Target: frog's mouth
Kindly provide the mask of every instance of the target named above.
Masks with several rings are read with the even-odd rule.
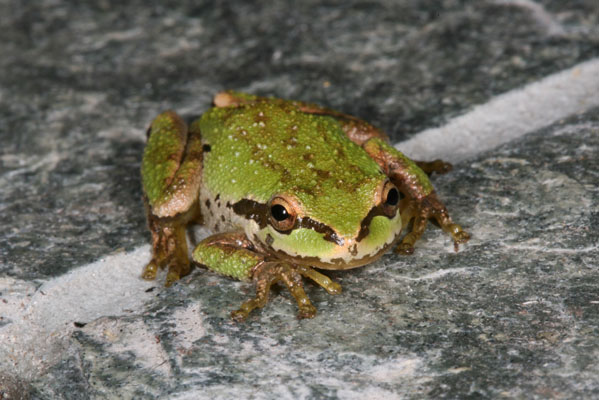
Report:
[[[296,229],[287,233],[281,233],[268,226],[253,232],[254,242],[258,242],[266,251],[277,258],[297,264],[314,266],[325,269],[346,269],[358,267],[367,264],[376,260],[396,242],[401,232],[402,226],[401,216],[397,213],[393,218],[381,215],[369,215],[367,222],[355,237],[345,237],[338,235],[332,237],[321,229],[317,230],[310,227]]]
[[[279,250],[270,249],[269,252],[279,259],[287,261],[291,263],[316,267],[329,270],[342,270],[355,268],[363,266],[373,262],[380,258],[394,243],[381,247],[380,250],[373,254],[367,255],[360,258],[350,258],[349,260],[343,257],[332,258],[328,259],[321,259],[320,257],[310,256],[306,256],[290,255]]]

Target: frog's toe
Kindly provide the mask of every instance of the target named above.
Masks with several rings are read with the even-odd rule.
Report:
[[[452,170],[453,166],[449,163],[439,159],[432,161],[415,161],[419,168],[429,175],[433,173],[442,174],[448,173]]]
[[[232,312],[231,315],[232,319],[238,322],[243,322],[249,315],[254,309],[264,307],[268,301],[268,292],[272,283],[273,282],[267,282],[265,289],[262,285],[258,285],[256,289],[256,297],[247,301],[243,303],[239,309]]]
[[[413,245],[409,243],[405,243],[401,242],[394,250],[394,252],[398,254],[405,255],[411,255],[413,254],[415,250]]]
[[[326,286],[323,286],[328,293],[332,295],[336,295],[341,293],[342,292],[342,288],[340,284],[336,282],[332,281],[331,281],[330,285]]]
[[[235,96],[231,93],[227,91],[223,91],[216,94],[213,98],[213,104],[217,107],[227,107],[232,105],[236,105],[236,100]]]
[[[433,161],[433,167],[434,165],[433,172],[440,174],[444,174],[450,172],[453,168],[452,164],[447,162],[438,159]]]
[[[313,318],[316,314],[317,310],[311,303],[301,284],[301,278],[298,273],[297,276],[293,276],[289,277],[295,281],[299,278],[300,285],[295,282],[289,283],[285,282],[289,289],[292,295],[295,299],[298,305],[299,311],[297,315],[298,319]]]
[[[156,278],[158,267],[157,263],[153,260],[151,260],[144,268],[141,277],[146,280],[153,280]]]
[[[250,313],[242,308],[239,309],[231,312],[231,317],[234,321],[239,322],[244,322]]]
[[[412,231],[405,235],[400,244],[396,247],[394,251],[399,254],[404,255],[412,255],[414,252],[415,243],[419,240],[423,232],[426,225],[426,220],[421,218],[416,218],[416,219],[413,225]]]
[[[282,282],[285,284],[296,301],[299,309],[298,318],[311,318],[315,316],[317,311],[310,301],[303,288],[302,275],[308,276],[313,279],[323,277],[328,280],[327,285],[329,290],[336,293],[340,291],[340,286],[322,275],[312,270],[315,274],[306,272],[312,268],[307,267],[291,265],[285,263],[269,262],[261,265],[256,271],[254,277],[256,284],[256,297],[243,303],[240,308],[231,314],[232,318],[237,321],[244,321],[253,309],[265,307],[268,300],[271,285],[277,282]]]
[[[297,269],[300,274],[308,278],[309,278],[322,287],[330,294],[334,295],[342,293],[342,288],[339,283],[335,282],[325,275],[317,271],[310,267],[306,266],[297,266]]]
[[[312,318],[316,315],[317,311],[317,310],[312,304],[308,303],[309,304],[300,305],[299,307],[299,311],[297,317],[299,319],[305,319]]]
[[[461,226],[460,228],[458,224],[459,231],[452,235],[455,242],[459,244],[462,244],[467,242],[470,238],[470,234],[465,231],[461,230]]]
[[[178,272],[173,271],[169,271],[167,274],[165,281],[165,287],[169,287],[181,278]]]
[[[165,287],[170,287],[171,285],[190,272],[190,266],[188,262],[177,262],[169,264],[168,270],[165,282]]]

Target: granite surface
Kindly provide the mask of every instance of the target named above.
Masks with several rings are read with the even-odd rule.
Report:
[[[4,306],[15,292],[25,306],[39,286],[109,255],[132,251],[148,241],[140,192],[139,165],[148,122],[160,111],[171,108],[190,118],[206,109],[214,92],[228,88],[316,102],[368,119],[387,131],[395,142],[443,123],[498,95],[599,55],[599,4],[593,0],[575,2],[512,0],[480,1],[392,1],[214,2],[66,1],[25,2],[0,0],[0,232],[0,329],[21,323],[5,316]],[[91,313],[62,345],[61,360],[48,356],[43,368],[23,372],[0,359],[0,392],[39,398],[161,398],[232,397],[334,398],[423,397],[597,397],[599,283],[597,273],[598,175],[597,108],[458,165],[453,173],[435,180],[453,215],[473,232],[473,240],[456,255],[446,237],[431,229],[413,258],[388,255],[373,266],[332,276],[343,284],[344,294],[332,297],[312,286],[309,292],[320,313],[315,320],[296,322],[294,306],[284,291],[245,325],[231,324],[226,315],[253,291],[249,286],[196,270],[184,284],[143,294],[149,301],[125,315]],[[11,351],[9,342],[0,344],[0,355]]]
[[[320,313],[313,320],[296,320],[294,302],[283,289],[263,311],[253,314],[245,324],[235,324],[227,314],[251,294],[251,287],[199,270],[175,288],[159,292],[144,308],[131,316],[98,318],[75,332],[61,362],[35,383],[35,398],[119,398],[233,398],[238,397],[269,398],[593,398],[599,396],[598,369],[599,341],[599,232],[594,228],[598,217],[599,108],[585,115],[577,116],[459,165],[453,173],[434,180],[455,216],[473,233],[473,239],[456,254],[450,241],[438,230],[430,229],[412,258],[390,254],[374,264],[355,270],[328,274],[343,285],[344,293],[333,297],[314,285],[307,290]]]
[[[523,1],[363,2],[302,2],[291,10],[288,2],[226,2],[214,7],[211,2],[166,3],[134,1],[125,3],[104,1],[78,3],[64,1],[24,2],[0,1],[0,54],[0,138],[2,142],[0,172],[0,225],[11,228],[0,237],[0,270],[4,275],[43,280],[112,251],[131,248],[147,239],[140,201],[139,165],[146,126],[156,114],[170,107],[190,116],[206,110],[214,93],[227,88],[318,102],[364,118],[379,125],[396,141],[426,127],[434,126],[497,94],[599,55],[599,6],[595,0],[579,1],[572,8],[555,1],[540,12]]]

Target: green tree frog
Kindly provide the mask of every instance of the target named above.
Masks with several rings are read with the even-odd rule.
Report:
[[[361,119],[309,103],[256,96],[227,90],[214,96],[214,107],[188,126],[175,112],[168,111],[156,117],[150,126],[141,169],[148,223],[152,238],[152,258],[143,271],[143,279],[155,279],[158,269],[167,267],[166,287],[191,271],[185,228],[190,223],[205,224],[215,233],[198,243],[191,253],[192,262],[229,277],[255,282],[256,295],[231,314],[235,320],[244,320],[252,310],[267,304],[270,286],[279,281],[286,285],[299,306],[298,318],[311,318],[317,313],[303,289],[303,277],[311,279],[331,294],[341,293],[341,286],[318,270],[343,270],[370,264],[393,246],[398,253],[411,255],[430,218],[452,237],[456,247],[469,239],[468,233],[452,220],[430,183],[428,174],[448,172],[452,165],[438,160],[427,162],[413,161],[390,145],[384,133]],[[411,229],[401,238],[402,229],[411,222]]]

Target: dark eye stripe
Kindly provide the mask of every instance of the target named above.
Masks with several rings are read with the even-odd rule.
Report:
[[[311,229],[317,232],[324,234],[324,239],[331,242],[343,247],[344,242],[343,238],[339,237],[333,229],[326,225],[322,223],[316,221],[308,217],[298,219],[297,227],[306,228]]]
[[[265,204],[259,203],[251,200],[243,199],[232,205],[229,203],[225,204],[228,208],[232,208],[235,213],[248,219],[252,219],[258,224],[261,229],[267,226],[269,217],[269,207]]]
[[[376,206],[372,207],[366,217],[362,220],[361,225],[360,231],[356,239],[357,242],[359,242],[365,237],[369,234],[369,227],[371,222],[374,217],[379,216],[384,216],[390,219],[395,217],[395,213],[392,217],[385,213],[384,208],[381,204]]]
[[[265,228],[268,224],[270,213],[270,209],[267,204],[259,203],[252,200],[244,199],[234,204],[227,203],[227,207],[232,209],[236,214],[255,221],[261,229]],[[333,229],[326,225],[307,217],[302,218],[297,218],[296,222],[292,229],[279,233],[288,234],[294,229],[301,228],[311,229],[324,235],[324,239],[340,246],[344,245],[344,240],[340,237],[337,234]]]

